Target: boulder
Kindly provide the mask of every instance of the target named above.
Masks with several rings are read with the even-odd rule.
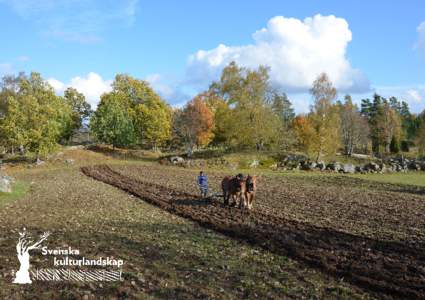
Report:
[[[11,180],[11,178],[7,176],[2,175],[1,177],[0,175],[0,192],[11,193],[12,191],[12,184],[13,180]]]
[[[295,166],[299,164],[297,163],[308,161],[308,157],[304,155],[290,154],[286,154],[288,155],[285,155],[279,159],[279,166],[286,166],[290,165],[291,166]]]
[[[170,162],[174,164],[180,164],[184,162],[184,161],[183,157],[177,156],[173,156],[171,157],[170,158]]]
[[[388,168],[386,164],[382,163],[379,164],[380,170],[380,172],[383,173],[389,172],[390,169]]]
[[[66,164],[70,165],[74,164],[75,160],[73,159],[66,159],[65,162]]]
[[[301,161],[301,170],[303,170],[307,171],[312,170],[316,167],[316,163],[307,161],[303,161],[302,163]]]
[[[329,163],[326,167],[327,170],[335,171],[337,172],[341,170],[341,168],[342,168],[340,163],[338,162],[332,162],[334,163]]]
[[[365,173],[365,171],[362,166],[356,166],[355,168],[355,172],[360,173]]]
[[[404,172],[407,170],[400,164],[396,164],[395,167],[395,171],[398,172]]]
[[[326,169],[326,165],[325,162],[321,161],[317,162],[316,168],[322,171]]]
[[[371,162],[367,164],[363,167],[364,170],[368,172],[372,172],[372,173],[380,171],[380,169],[379,165],[373,162]]]
[[[413,170],[416,171],[421,170],[421,165],[415,161],[413,160],[409,162],[407,166],[407,167],[409,170]]]
[[[38,158],[37,157],[36,164],[38,166],[43,165],[45,162],[41,160]]]
[[[352,164],[344,164],[341,169],[341,170],[343,173],[347,173],[351,174],[355,173],[356,170],[354,165]]]

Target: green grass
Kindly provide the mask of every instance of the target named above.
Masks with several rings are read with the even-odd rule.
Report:
[[[412,172],[408,173],[401,173],[379,174],[361,174],[349,175],[352,177],[373,181],[384,183],[398,184],[405,185],[419,186],[424,187],[425,185],[425,172]]]
[[[17,181],[12,187],[12,192],[10,193],[0,192],[0,206],[1,206],[9,202],[13,201],[22,197],[29,191],[30,185],[29,183],[22,181]]]

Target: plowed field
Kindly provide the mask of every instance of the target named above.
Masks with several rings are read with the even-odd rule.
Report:
[[[289,180],[284,178],[264,177],[260,179],[258,196],[253,210],[249,212],[234,208],[225,207],[219,198],[199,199],[194,184],[195,173],[181,169],[151,166],[139,167],[132,166],[122,167],[111,167],[106,165],[82,167],[83,174],[128,192],[171,213],[184,217],[229,236],[258,245],[275,253],[288,256],[326,273],[346,280],[382,298],[425,298],[425,279],[424,224],[425,198],[419,191],[398,190],[397,186],[376,183],[372,188],[360,180],[355,179],[324,181],[318,179],[308,184],[302,180]],[[211,187],[216,189],[222,174],[218,173],[210,175]]]

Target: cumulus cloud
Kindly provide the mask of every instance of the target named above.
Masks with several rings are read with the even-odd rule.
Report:
[[[100,96],[104,93],[110,92],[112,89],[111,85],[113,80],[104,79],[98,74],[94,72],[90,72],[85,76],[77,76],[65,83],[55,78],[49,78],[47,81],[54,89],[58,95],[63,95],[64,91],[69,87],[72,87],[84,94],[87,100],[91,105],[93,109],[95,109],[100,100]],[[173,106],[181,106],[190,98],[190,94],[186,93],[178,81],[174,81],[159,74],[152,74],[144,78],[158,94],[165,100]]]
[[[151,74],[146,77],[146,81],[148,81],[153,88],[159,93],[160,93],[162,97],[169,98],[173,97],[173,95],[177,92],[172,87],[166,84],[162,81],[162,76],[159,74]]]
[[[262,64],[270,67],[271,80],[277,85],[283,88],[288,92],[305,92],[321,72],[326,72],[339,90],[346,92],[364,92],[369,90],[369,81],[362,72],[352,67],[346,56],[347,45],[352,39],[352,34],[345,19],[332,16],[323,16],[319,14],[302,20],[280,16],[270,19],[266,27],[257,31],[252,35],[254,43],[240,46],[229,46],[222,44],[211,50],[200,50],[189,57],[187,72],[187,83],[195,85],[200,85],[213,79],[217,79],[223,67],[233,60],[243,66],[255,68]]]
[[[415,87],[411,88],[402,89],[402,90],[399,97],[403,100],[406,101],[413,112],[418,113],[422,112],[425,108],[425,86],[420,85]]]
[[[152,88],[164,99],[174,107],[180,107],[184,105],[193,95],[193,93],[184,90],[184,86],[180,82],[163,76],[159,74],[151,74],[144,79],[149,82]]]
[[[423,101],[423,96],[421,95],[419,90],[411,89],[410,89],[406,91],[407,96],[412,102],[417,103],[422,103]]]
[[[54,78],[51,78],[46,81],[53,87],[57,94],[63,94],[66,88],[66,85],[62,82]]]
[[[112,90],[111,84],[113,80],[104,80],[98,73],[91,72],[82,77],[78,76],[71,79],[68,83],[64,83],[54,78],[51,78],[47,80],[49,83],[55,90],[57,94],[63,94],[67,87],[72,87],[76,89],[80,92],[84,94],[88,102],[89,102],[93,109],[95,109],[100,100],[100,96],[104,93],[108,92]]]

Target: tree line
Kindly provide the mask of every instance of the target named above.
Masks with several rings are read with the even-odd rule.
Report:
[[[360,106],[356,105],[350,95],[345,95],[341,101],[337,96],[337,91],[325,73],[319,75],[309,91],[314,101],[308,113],[296,115],[290,101],[285,93],[272,85],[269,76],[269,68],[263,66],[253,69],[242,67],[233,62],[224,68],[219,79],[211,83],[208,89],[197,95],[182,108],[173,108],[162,99],[146,81],[137,79],[125,74],[116,75],[111,91],[102,95],[96,111],[92,111],[83,94],[69,87],[62,96],[57,96],[52,88],[38,73],[22,74],[4,77],[0,84],[0,128],[1,144],[8,152],[27,151],[44,155],[54,150],[59,143],[67,144],[74,132],[87,123],[96,141],[118,147],[136,147],[173,150],[185,149],[190,153],[196,148],[211,146],[223,146],[228,148],[285,151],[302,151],[315,160],[334,156],[339,150],[348,155],[355,153],[373,153],[378,156],[408,151],[415,145],[422,153],[425,149],[425,114],[412,114],[406,102],[393,97],[387,99],[376,94],[370,99],[362,99]]]

